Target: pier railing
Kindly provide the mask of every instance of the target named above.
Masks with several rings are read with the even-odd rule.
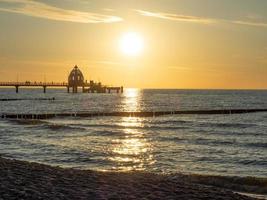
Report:
[[[67,87],[68,85],[68,83],[62,82],[31,82],[25,81],[27,82],[0,82],[0,86],[31,86],[35,87],[39,86],[41,87],[45,86],[56,87]]]

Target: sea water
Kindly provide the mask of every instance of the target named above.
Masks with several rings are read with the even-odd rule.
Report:
[[[109,171],[145,170],[150,172],[165,173],[173,173],[180,172],[184,173],[263,177],[267,177],[267,113],[257,113],[226,115],[170,115],[157,117],[139,118],[131,116],[127,117],[107,117],[101,116],[90,118],[67,117],[42,120],[16,120],[0,119],[0,155],[5,157],[37,162],[56,166]],[[0,98],[11,98],[26,99],[19,101],[0,101],[0,113],[20,114],[25,113],[39,114],[50,113],[106,112],[119,111],[166,111],[189,110],[229,109],[240,109],[267,108],[267,91],[260,90],[152,90],[126,89],[123,94],[71,94],[62,89],[48,89],[46,94],[43,94],[41,89],[21,89],[17,95],[14,88],[0,89]],[[52,98],[56,100],[35,100],[39,98]]]

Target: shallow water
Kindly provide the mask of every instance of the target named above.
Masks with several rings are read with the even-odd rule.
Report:
[[[249,114],[225,115],[174,115],[151,118],[119,117],[71,118],[58,118],[47,120],[34,121],[16,120],[0,120],[0,153],[6,157],[39,162],[54,165],[84,169],[107,170],[144,170],[156,172],[179,172],[203,174],[267,177],[267,113],[251,113]],[[43,101],[29,100],[14,102],[0,102],[0,113],[49,113],[111,111],[163,111],[186,110],[267,108],[267,91],[187,90],[143,90],[127,89],[124,94],[67,94],[65,90],[48,90],[48,94],[42,94],[41,90],[26,89],[15,95],[13,87],[12,89],[0,89],[1,98],[50,98],[55,97],[56,101]]]

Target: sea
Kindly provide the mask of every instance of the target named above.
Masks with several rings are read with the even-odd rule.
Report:
[[[36,162],[60,167],[104,171],[127,171],[144,170],[149,172],[164,173],[205,174],[211,175],[267,177],[267,112],[242,114],[212,115],[170,115],[155,117],[137,117],[131,116],[125,117],[115,116],[75,117],[75,113],[105,112],[156,111],[201,110],[228,109],[244,109],[267,108],[267,90],[183,90],[161,89],[142,89],[126,88],[123,94],[112,93],[104,94],[67,93],[65,89],[54,89],[48,88],[45,95],[41,89],[26,89],[20,88],[17,95],[14,88],[0,88],[0,99],[18,99],[14,101],[0,101],[0,114],[21,114],[74,113],[74,117],[58,117],[40,120],[0,119],[0,155],[7,158]]]

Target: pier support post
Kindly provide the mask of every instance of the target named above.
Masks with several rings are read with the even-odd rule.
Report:
[[[70,91],[70,87],[68,85],[67,90],[68,94]]]
[[[124,89],[122,85],[120,89],[120,90],[122,94]]]
[[[73,93],[77,93],[78,91],[78,87],[76,86],[71,87],[73,88]]]
[[[16,88],[16,93],[18,93],[19,86],[15,86]]]
[[[46,87],[48,86],[43,86],[43,92],[46,93]]]

